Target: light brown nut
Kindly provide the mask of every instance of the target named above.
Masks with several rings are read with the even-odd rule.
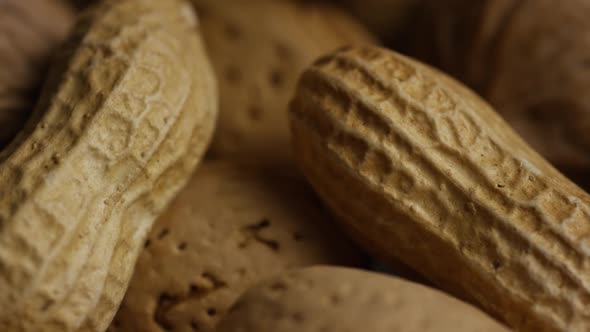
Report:
[[[364,29],[342,11],[331,7],[314,4],[298,4],[294,1],[258,0],[193,0],[201,21],[203,35],[220,84],[220,118],[210,153],[214,157],[232,158],[240,161],[247,160],[271,164],[292,162],[287,115],[288,104],[300,73],[319,56],[348,44],[365,43],[372,41]]]
[[[311,190],[298,178],[274,172],[221,161],[204,163],[185,189],[156,224],[137,265],[135,273],[124,301],[109,331],[116,332],[214,331],[216,324],[241,293],[254,283],[290,268],[321,264],[357,265],[361,260],[359,253],[325,222],[330,220],[316,201]]]
[[[295,146],[300,163],[309,180],[354,237],[372,251],[381,255],[398,258],[422,273],[446,290],[477,304],[519,331],[586,331],[590,323],[590,254],[588,250],[590,229],[590,197],[558,172],[534,151],[480,98],[445,75],[399,54],[375,48],[364,48],[339,52],[320,61],[304,74],[294,101],[291,115]]]
[[[74,21],[73,13],[58,0],[5,0],[0,2],[0,148],[4,147],[16,134],[23,126],[34,107],[39,89],[45,76],[47,65],[55,49],[62,43]]]
[[[63,58],[54,66],[40,103],[32,119],[11,145],[0,154],[0,331],[105,331],[124,294],[137,257],[154,220],[185,183],[202,154],[212,133],[216,109],[216,86],[212,70],[196,31],[197,20],[189,4],[180,1],[115,0],[106,1],[81,17]]]
[[[431,0],[427,25],[416,39],[430,46],[412,50],[412,54],[441,68],[467,83],[488,100],[515,129],[538,151],[567,175],[587,186],[590,182],[587,171],[590,167],[590,139],[587,133],[590,126],[590,99],[586,92],[590,87],[589,69],[590,63],[590,17],[590,3],[585,0],[575,0],[564,2],[556,0],[489,0],[483,1],[453,0],[456,4],[454,8],[442,1]]]
[[[494,332],[509,332],[506,328],[472,307],[439,291],[414,283],[372,272],[338,267],[318,266],[289,272],[259,284],[241,296],[230,312],[220,323],[218,332],[304,332],[327,331],[350,332],[459,332],[463,331]]]

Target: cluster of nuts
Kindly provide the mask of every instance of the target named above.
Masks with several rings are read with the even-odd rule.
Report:
[[[583,0],[331,0],[7,0],[0,2],[0,288],[0,332],[281,332],[590,331],[590,195],[580,188],[588,184],[590,105],[586,92],[590,53],[585,37],[590,34],[590,4]],[[370,272],[377,260],[387,267],[387,273]]]

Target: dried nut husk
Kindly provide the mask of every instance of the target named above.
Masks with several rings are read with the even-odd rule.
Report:
[[[353,237],[367,249],[380,256],[400,259],[449,292],[476,304],[518,331],[586,331],[590,323],[590,253],[587,249],[590,230],[590,196],[567,179],[525,143],[491,107],[464,86],[438,71],[391,51],[368,47],[340,51],[319,61],[304,73],[292,106],[291,123],[298,160],[304,172],[316,190]]]
[[[203,153],[212,134],[216,112],[216,85],[212,70],[197,32],[198,22],[190,5],[182,1],[116,0],[106,1],[82,14],[75,28],[74,35],[53,67],[40,102],[27,126],[0,155],[0,331],[87,331],[100,332],[106,330],[126,290],[135,262],[153,222],[188,179]]]

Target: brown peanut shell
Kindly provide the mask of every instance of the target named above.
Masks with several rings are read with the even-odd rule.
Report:
[[[203,153],[212,134],[217,106],[216,85],[212,70],[197,32],[197,20],[190,6],[182,1],[115,0],[103,2],[80,17],[71,40],[54,66],[35,114],[13,143],[0,153],[0,331],[85,331],[100,332],[106,330],[125,292],[137,257],[154,220],[186,182]]]
[[[319,61],[304,74],[292,106],[291,119],[295,147],[300,164],[314,187],[354,238],[373,252],[403,261],[444,289],[479,306],[518,331],[586,331],[590,323],[587,307],[590,302],[590,253],[587,249],[590,231],[590,196],[562,175],[523,141],[485,102],[463,86],[442,73],[396,53],[376,48],[360,48],[338,52]]]

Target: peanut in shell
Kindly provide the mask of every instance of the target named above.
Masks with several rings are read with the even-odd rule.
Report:
[[[445,290],[475,304],[518,331],[586,331],[590,323],[587,307],[590,302],[590,255],[588,251],[590,228],[590,196],[561,174],[523,141],[483,100],[459,83],[434,69],[391,51],[368,47],[345,50],[323,58],[304,73],[291,109],[291,124],[297,157],[306,176],[352,237],[376,255],[403,261]]]
[[[0,331],[85,331],[100,332],[106,330],[126,290],[135,262],[153,222],[188,179],[205,150],[212,135],[217,107],[216,85],[212,70],[197,32],[198,22],[190,6],[182,1],[129,0],[125,1],[105,1],[82,14],[75,28],[74,35],[53,67],[39,104],[26,127],[9,146],[0,153]]]

